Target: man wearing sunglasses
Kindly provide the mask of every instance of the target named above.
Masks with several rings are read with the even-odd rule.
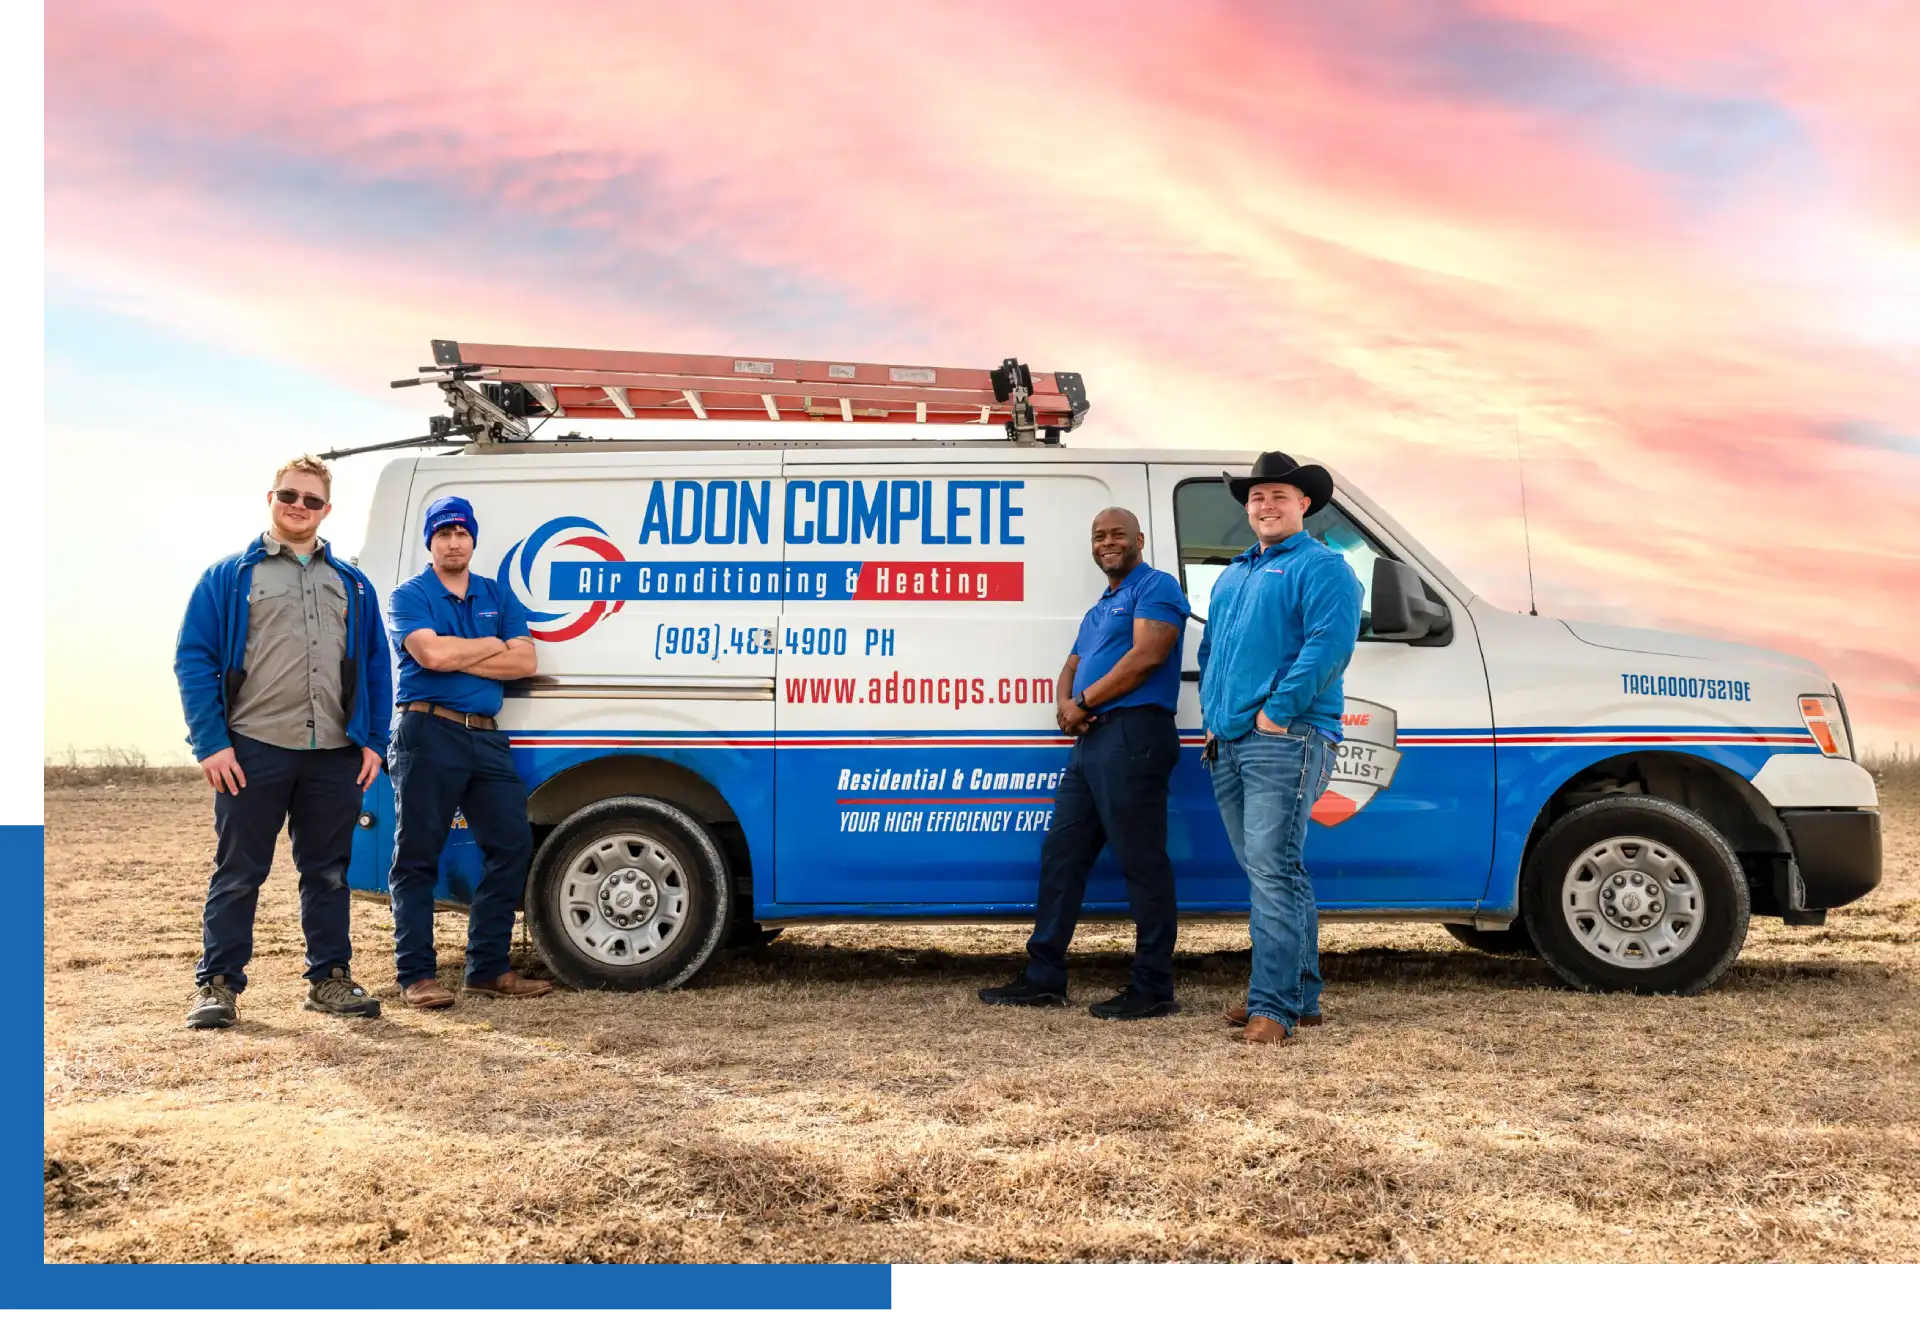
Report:
[[[386,755],[392,705],[391,674],[379,602],[370,581],[317,536],[330,507],[330,471],[320,460],[305,455],[281,467],[266,498],[271,527],[244,550],[209,567],[191,596],[178,639],[175,668],[194,754],[215,794],[216,859],[203,916],[203,951],[188,1027],[226,1027],[236,1022],[236,996],[246,988],[257,894],[268,874],[281,827],[288,826],[299,887],[310,1010],[346,1017],[377,1017],[381,1005],[350,977],[350,903],[346,877],[362,794],[377,776]]]

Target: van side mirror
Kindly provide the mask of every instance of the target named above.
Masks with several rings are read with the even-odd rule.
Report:
[[[1431,600],[1424,585],[1411,565],[1380,557],[1373,563],[1371,607],[1372,634],[1378,639],[1414,641],[1443,635],[1450,630],[1451,620],[1445,605]]]

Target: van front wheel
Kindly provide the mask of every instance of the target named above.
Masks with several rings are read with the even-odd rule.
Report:
[[[1569,985],[1584,990],[1695,994],[1715,984],[1730,966],[1745,942],[1751,899],[1739,863],[1723,837],[1699,814],[1661,798],[1622,795],[1588,803],[1556,822],[1539,841],[1528,859],[1520,907],[1541,958]]]
[[[605,799],[577,812],[555,828],[542,845],[531,868],[526,908],[531,937],[542,958],[562,982],[574,988],[628,991],[677,987],[699,972],[719,949],[730,924],[730,883],[723,855],[706,827],[680,807],[660,799],[634,796]]]

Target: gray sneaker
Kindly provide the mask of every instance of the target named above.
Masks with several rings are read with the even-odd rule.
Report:
[[[307,1010],[345,1017],[374,1018],[381,1015],[381,1002],[349,977],[345,969],[335,967],[326,979],[312,983],[309,994],[303,1006]]]
[[[224,975],[212,977],[210,981],[196,987],[195,999],[186,1020],[187,1027],[193,1029],[225,1028],[234,1025],[237,1019],[236,994],[227,985]]]

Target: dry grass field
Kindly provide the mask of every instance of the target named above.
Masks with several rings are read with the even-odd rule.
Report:
[[[207,791],[177,783],[53,788],[46,794],[45,1255],[50,1261],[1087,1260],[1914,1260],[1920,1250],[1920,774],[1883,784],[1890,865],[1881,890],[1816,930],[1757,920],[1743,957],[1716,992],[1683,1001],[1565,993],[1536,962],[1469,953],[1433,927],[1328,926],[1326,1026],[1284,1049],[1248,1050],[1216,1017],[1247,973],[1242,928],[1195,926],[1181,934],[1182,1017],[1136,1024],[978,1006],[972,991],[1015,970],[1024,931],[1006,927],[811,927],[724,962],[688,991],[639,997],[563,992],[526,1005],[465,1001],[449,1014],[412,1013],[394,1000],[388,914],[376,903],[355,904],[356,972],[388,1000],[383,1020],[350,1024],[303,1012],[295,889],[285,853],[264,894],[242,1025],[226,1033],[183,1030],[212,838]],[[1085,930],[1075,992],[1082,1003],[1124,983],[1127,929]],[[442,964],[458,966],[464,920],[440,917]]]

